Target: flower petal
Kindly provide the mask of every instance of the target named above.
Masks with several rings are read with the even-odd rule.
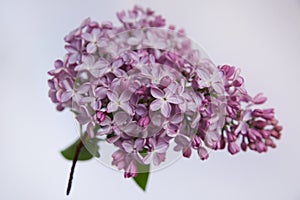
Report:
[[[147,154],[143,159],[143,163],[147,165],[150,164],[151,164],[151,163],[153,159],[153,154],[155,154],[151,152]]]
[[[168,97],[167,100],[169,102],[175,104],[179,104],[183,103],[183,99],[181,97],[171,96],[172,97]]]
[[[120,96],[120,101],[123,102],[129,101],[131,97],[132,93],[131,91],[127,90],[126,90],[122,92]]]
[[[113,124],[114,123],[119,126],[119,125],[123,125],[127,123],[129,121],[130,117],[126,112],[120,111],[114,114]]]
[[[123,103],[123,101],[120,105],[120,106],[124,111],[130,115],[133,115],[133,110],[127,101],[127,103]]]
[[[61,102],[65,102],[71,99],[73,95],[73,92],[71,91],[66,91],[62,93],[60,99]]]
[[[157,166],[162,162],[165,160],[165,153],[155,153],[153,157],[153,163],[156,167]]]
[[[110,102],[107,106],[107,112],[109,113],[114,112],[118,110],[118,105],[116,103],[112,102]]]
[[[122,141],[122,146],[127,153],[132,153],[133,151],[133,142],[131,140],[127,140],[123,142]]]
[[[106,97],[107,93],[107,88],[103,87],[99,87],[95,89],[95,96],[100,99],[104,99]]]
[[[113,102],[115,102],[119,101],[119,97],[118,96],[115,92],[111,91],[107,91],[107,96],[109,99],[110,100]]]
[[[161,110],[161,114],[162,112],[163,116],[168,117],[170,116],[171,110],[171,105],[167,102],[163,102],[162,105]]]
[[[154,87],[152,87],[150,93],[151,91],[151,95],[154,97],[159,99],[164,97],[164,92],[158,88]]]
[[[170,145],[166,142],[161,140],[160,142],[159,140],[155,147],[155,152],[160,153],[165,153],[167,150],[169,146]]]
[[[82,94],[87,93],[91,87],[90,83],[85,83],[83,84],[77,88],[77,93]]]
[[[87,49],[87,53],[92,54],[96,52],[97,48],[96,44],[94,43],[89,43],[87,46],[86,51]]]
[[[155,111],[160,109],[163,103],[162,102],[160,99],[157,99],[153,101],[150,105],[150,110]]]
[[[174,115],[173,116],[170,121],[171,123],[176,124],[180,123],[183,119],[183,114],[181,113],[177,113]]]

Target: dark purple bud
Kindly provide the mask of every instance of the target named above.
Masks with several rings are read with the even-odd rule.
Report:
[[[233,81],[232,85],[235,87],[239,87],[244,83],[244,79],[243,78],[239,76],[236,80]]]
[[[243,140],[241,144],[241,149],[244,151],[248,150],[247,149],[247,145],[244,139]]]
[[[274,127],[276,128],[275,129],[277,132],[281,132],[283,128],[281,128],[283,127],[278,125]]]
[[[271,147],[274,148],[276,147],[276,145],[273,141],[272,139],[268,138],[266,140],[265,138],[265,143],[266,145]]]
[[[58,110],[56,111],[62,111],[66,108],[61,104],[57,105],[56,109]]]
[[[216,145],[216,149],[224,149],[226,146],[226,142],[224,136],[222,135],[220,139],[218,141]]]
[[[262,95],[264,94],[260,93],[256,95],[252,100],[255,104],[262,104],[266,102],[267,100],[267,98]]]
[[[101,111],[97,111],[95,117],[97,122],[100,123],[104,121],[106,117],[106,115]]]
[[[262,117],[268,120],[272,120],[274,117],[274,109],[270,108],[272,109],[267,109],[263,110],[263,112]]]
[[[56,69],[58,68],[62,68],[63,66],[63,61],[62,61],[58,59],[58,60],[55,61],[54,65]]]
[[[201,138],[197,136],[195,136],[192,141],[192,146],[194,149],[198,149],[201,145]]]
[[[201,160],[205,160],[208,159],[209,155],[207,151],[204,147],[200,147],[198,150],[198,156],[199,156]]]
[[[255,120],[257,121],[253,121],[252,124],[253,126],[259,129],[263,129],[267,124],[267,122],[262,120]]]
[[[138,125],[142,127],[147,127],[150,123],[150,118],[147,116],[142,117],[138,122]]]
[[[228,151],[233,155],[239,152],[240,150],[239,146],[234,142],[229,142],[228,147]]]
[[[272,136],[277,139],[280,139],[281,135],[280,133],[275,130],[272,130],[271,132],[271,136]]]
[[[271,131],[269,130],[262,130],[261,133],[263,137],[264,139],[265,137],[265,139],[270,137],[271,133]]]
[[[234,74],[235,72],[235,67],[232,67],[228,65],[223,65],[221,68],[222,71],[227,79],[230,80]]]
[[[183,156],[187,158],[189,158],[190,157],[192,152],[190,147],[189,147],[183,152]]]
[[[228,131],[227,136],[228,142],[235,142],[237,138],[236,137],[233,133],[229,132]]]
[[[255,144],[255,147],[256,151],[260,153],[265,152],[267,151],[267,147],[263,142],[259,141],[258,140]]]

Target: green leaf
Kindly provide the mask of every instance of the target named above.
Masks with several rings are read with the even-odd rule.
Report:
[[[138,173],[138,175],[137,176],[133,178],[137,185],[144,191],[146,190],[147,183],[148,181],[148,177],[150,173],[149,171],[150,169],[150,165],[143,165],[137,162],[137,164],[138,172],[142,172],[143,173]]]
[[[93,155],[87,150],[85,146],[82,147],[79,155],[78,160],[79,160],[83,161],[92,159],[94,155],[99,157],[98,149],[99,149],[98,145],[96,140],[90,140],[86,141],[87,144],[89,149],[93,154]],[[80,139],[78,139],[78,140],[64,150],[60,152],[67,160],[73,160],[76,152],[77,147],[80,141]]]

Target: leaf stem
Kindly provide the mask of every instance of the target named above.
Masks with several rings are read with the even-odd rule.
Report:
[[[68,183],[66,194],[67,195],[69,195],[72,185],[73,176],[75,169],[76,164],[81,150],[83,146],[83,143],[81,139],[79,143],[77,146],[74,158],[72,164],[70,173]]]

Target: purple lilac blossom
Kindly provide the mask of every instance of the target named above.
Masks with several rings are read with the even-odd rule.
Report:
[[[185,35],[183,30],[176,31],[175,27],[171,25],[166,29],[160,29],[166,26],[165,19],[150,10],[135,6],[133,10],[116,13],[122,26],[115,26],[110,22],[98,23],[88,18],[80,26],[65,37],[67,52],[63,60],[55,60],[54,69],[48,72],[51,78],[48,82],[49,86],[49,96],[59,111],[69,108],[75,113],[77,121],[86,128],[86,132],[90,138],[106,136],[106,141],[119,149],[112,154],[112,164],[120,170],[124,170],[124,177],[129,178],[137,175],[137,163],[144,165],[148,164],[159,165],[165,161],[171,142],[175,143],[174,151],[182,152],[183,157],[190,157],[194,149],[201,160],[208,159],[210,150],[219,150],[227,148],[229,153],[234,154],[248,149],[259,152],[266,152],[269,147],[276,147],[274,140],[280,138],[282,128],[274,117],[274,109],[257,108],[267,100],[261,93],[253,97],[249,95],[244,87],[244,80],[238,68],[228,65],[216,66],[208,59],[201,57],[201,53],[193,48],[193,43]]]

